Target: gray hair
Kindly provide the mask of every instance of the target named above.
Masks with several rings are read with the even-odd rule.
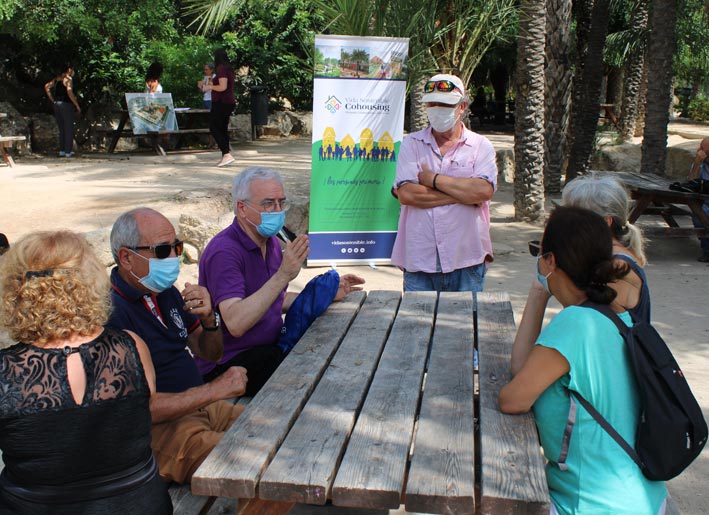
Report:
[[[138,228],[138,224],[135,216],[142,211],[155,211],[146,207],[138,207],[120,215],[113,225],[110,236],[110,242],[112,255],[116,264],[118,264],[118,251],[123,247],[130,248],[134,248],[140,245],[141,235]]]
[[[215,70],[215,66],[214,62],[209,62],[204,65],[209,68],[213,71]]]
[[[630,209],[630,199],[625,187],[615,178],[607,174],[591,174],[580,176],[567,183],[563,189],[562,200],[564,206],[571,206],[584,208],[592,211],[604,217],[612,218],[611,229],[614,237],[636,256],[641,266],[646,264],[646,258],[644,250],[644,241],[641,230],[628,221],[628,216]]]
[[[236,214],[236,205],[238,201],[249,200],[251,196],[251,184],[257,180],[276,180],[283,186],[283,179],[279,173],[268,168],[262,167],[250,167],[239,174],[234,178],[232,188],[232,198],[234,210]]]

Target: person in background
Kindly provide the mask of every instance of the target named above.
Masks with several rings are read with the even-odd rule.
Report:
[[[235,74],[225,49],[221,47],[215,51],[216,74],[213,83],[204,87],[205,93],[209,91],[212,95],[212,103],[210,115],[210,131],[222,153],[222,157],[217,166],[221,167],[229,165],[235,161],[231,153],[228,128],[231,114],[234,110],[236,101],[234,94]]]
[[[630,314],[616,301],[617,293],[609,284],[623,279],[629,268],[628,264],[614,259],[611,229],[601,216],[586,209],[566,206],[555,208],[548,219],[539,248],[529,248],[536,256],[536,275],[529,296],[538,296],[537,302],[525,306],[511,354],[512,380],[502,388],[499,397],[499,408],[506,413],[524,413],[533,408],[544,454],[547,459],[546,473],[552,504],[551,515],[598,513],[619,515],[664,514],[667,494],[664,482],[648,480],[633,460],[581,405],[572,401],[567,389],[576,391],[598,410],[633,448],[640,415],[639,391],[624,339],[613,322],[597,310],[582,305],[587,301],[608,305],[629,327],[633,323]],[[540,333],[542,317],[534,311],[545,305],[550,294],[564,307]]]
[[[709,164],[708,160],[709,154],[709,138],[703,138],[696,152],[694,161],[688,177],[689,181],[697,180],[709,183]],[[697,260],[704,263],[709,263],[709,237],[701,237],[700,244],[702,253]],[[702,202],[702,209],[707,217],[709,217],[709,201]],[[693,215],[693,225],[697,228],[704,228],[699,219]]]
[[[409,135],[403,140],[399,154],[392,192],[402,204],[398,228],[391,259],[393,264],[404,270],[404,291],[482,291],[487,267],[494,257],[490,235],[490,220],[489,205],[497,185],[496,153],[489,140],[465,127],[461,119],[469,103],[462,80],[454,75],[441,74],[433,76],[425,85],[423,99],[431,126]]]
[[[151,448],[151,420],[149,402],[155,387],[155,374],[146,343],[134,333],[104,327],[110,311],[108,276],[83,237],[68,231],[32,233],[17,241],[0,260],[0,324],[17,344],[0,351],[0,447],[5,465],[0,475],[0,513],[59,515],[125,513],[165,515],[172,513],[172,505],[165,484],[159,476]]]
[[[81,113],[81,109],[75,96],[73,88],[73,78],[75,71],[73,64],[67,64],[61,73],[45,84],[44,89],[45,93],[53,105],[54,114],[59,128],[59,157],[72,157],[75,155],[73,151],[73,143],[75,132],[75,117]]]
[[[211,109],[212,103],[212,91],[207,89],[206,86],[212,85],[214,80],[216,76],[214,72],[215,71],[215,67],[214,63],[209,63],[205,64],[204,69],[204,76],[202,80],[198,81],[197,86],[203,93],[203,105],[204,109]]]
[[[149,67],[146,73],[146,77],[145,81],[146,85],[145,93],[162,93],[163,89],[160,80],[163,70],[163,65],[159,62],[153,62]]]

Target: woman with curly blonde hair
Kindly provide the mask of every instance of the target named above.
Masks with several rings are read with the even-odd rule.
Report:
[[[109,278],[82,236],[68,231],[32,233],[19,241],[0,259],[0,324],[17,343],[0,351],[0,441],[5,467],[0,475],[0,514],[13,513],[91,514],[132,513],[171,514],[172,507],[165,485],[159,477],[150,446],[150,426],[149,400],[155,384],[155,376],[149,352],[144,342],[135,334],[103,327],[109,316]]]

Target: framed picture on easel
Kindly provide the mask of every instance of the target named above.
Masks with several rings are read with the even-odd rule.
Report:
[[[126,103],[134,134],[146,134],[151,132],[170,131],[177,131],[178,127],[171,93],[126,93]]]

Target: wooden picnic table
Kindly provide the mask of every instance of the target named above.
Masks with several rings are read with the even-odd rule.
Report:
[[[709,201],[709,195],[670,190],[669,185],[676,180],[653,174],[641,174],[633,172],[607,172],[617,178],[626,186],[635,202],[628,219],[633,224],[640,216],[653,215],[660,215],[668,226],[643,230],[647,233],[668,236],[709,236],[709,219],[702,209],[702,205],[705,201]],[[675,217],[680,216],[690,216],[694,214],[703,223],[704,229],[691,227],[681,227]]]
[[[614,111],[614,104],[600,104],[600,121],[606,123],[610,122],[618,130],[620,130],[620,122],[617,116]]]
[[[498,392],[510,378],[509,360],[515,329],[509,296],[501,293],[450,293],[420,292],[376,291],[356,292],[332,306],[317,319],[192,478],[192,494],[240,498],[238,514],[286,514],[295,503],[322,505],[330,500],[333,505],[374,509],[397,509],[403,503],[408,511],[448,514],[495,514],[508,513],[549,514],[549,499],[540,447],[532,414],[507,416],[498,410]],[[474,370],[473,347],[479,350],[479,370]]]
[[[209,129],[204,127],[198,128],[193,128],[195,115],[200,115],[205,116],[209,114],[210,109],[181,109],[179,108],[174,110],[176,115],[184,115],[188,116],[185,128],[176,130],[150,131],[145,134],[136,134],[131,130],[125,129],[125,126],[129,119],[129,112],[126,110],[120,110],[121,116],[118,127],[114,130],[108,131],[111,136],[111,141],[108,148],[108,153],[114,153],[117,143],[121,137],[145,137],[150,138],[151,144],[153,149],[157,155],[165,156],[166,152],[160,141],[160,136],[177,134],[175,135],[180,135],[194,133],[209,133]]]

